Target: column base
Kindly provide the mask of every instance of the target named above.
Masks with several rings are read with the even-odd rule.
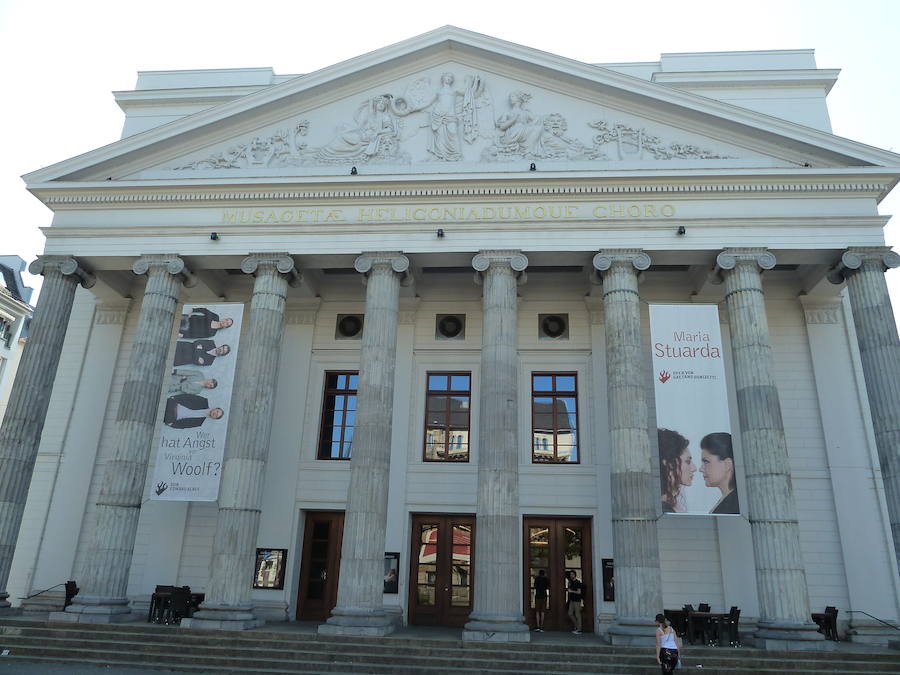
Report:
[[[524,622],[524,616],[497,615],[482,613],[472,613],[464,627],[462,637],[463,641],[474,642],[530,642],[531,633],[529,628]]]
[[[246,630],[260,627],[265,624],[265,620],[256,616],[253,611],[253,605],[232,605],[203,603],[198,611],[194,613],[192,617],[182,619],[180,625],[187,628],[221,630]]]
[[[607,632],[607,636],[610,644],[618,646],[651,646],[656,644],[656,626],[655,621],[641,617],[620,617],[616,616]]]
[[[747,642],[752,646],[769,650],[833,651],[837,643],[825,640],[824,635],[818,632],[818,627],[813,623],[791,623],[758,621],[757,631]]]
[[[394,632],[396,625],[395,617],[389,616],[380,608],[376,610],[357,608],[341,608],[337,607],[332,611],[332,615],[325,623],[318,626],[318,634],[336,636],[359,636],[382,637]]]
[[[110,598],[94,596],[78,596],[78,600],[61,611],[49,612],[48,621],[55,622],[96,623],[100,624],[133,622],[143,620],[145,616],[131,611],[128,598]]]

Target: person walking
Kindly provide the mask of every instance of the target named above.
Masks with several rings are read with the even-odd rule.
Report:
[[[568,616],[573,625],[572,634],[580,634],[582,625],[582,605],[584,584],[577,577],[577,572],[574,570],[569,570],[568,575],[567,592]]]
[[[663,614],[657,614],[655,620],[657,625],[656,636],[656,653],[657,661],[660,665],[662,675],[667,675],[673,673],[678,665],[679,657],[679,647],[680,639],[666,618]]]
[[[548,602],[549,580],[544,569],[540,569],[534,579],[534,600],[535,620],[536,624],[535,631],[539,632],[543,632],[544,620]]]

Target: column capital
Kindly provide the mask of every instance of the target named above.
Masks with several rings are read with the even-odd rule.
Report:
[[[776,257],[771,252],[764,248],[732,248],[724,250],[716,256],[716,266],[718,270],[731,270],[735,268],[738,262],[751,262],[756,263],[761,270],[768,270],[774,268],[776,261]]]
[[[642,271],[647,270],[651,264],[651,257],[640,249],[608,249],[598,252],[593,258],[592,263],[595,269],[601,273],[607,271],[616,263],[630,263],[636,271]]]
[[[861,268],[865,262],[879,264],[882,272],[900,266],[900,255],[887,246],[879,246],[877,247],[850,247],[842,254],[840,259],[828,273],[827,278],[832,284],[840,284],[850,275]]]
[[[472,258],[472,265],[475,270],[474,280],[477,286],[483,283],[483,274],[492,266],[505,266],[510,268],[515,274],[518,286],[523,284],[528,280],[525,271],[529,263],[528,259],[520,250],[482,250]]]
[[[78,260],[71,256],[41,255],[29,265],[29,273],[36,275],[44,275],[48,267],[55,267],[64,276],[74,275],[79,278],[79,283],[85,288],[90,288],[94,285],[96,280],[93,274],[82,268]]]
[[[364,252],[358,256],[354,262],[354,269],[361,274],[367,274],[375,267],[381,265],[389,265],[394,272],[399,274],[406,273],[410,265],[409,259],[399,251],[380,251],[376,252]]]
[[[241,270],[246,274],[256,275],[260,267],[264,265],[270,265],[276,272],[286,276],[289,285],[296,286],[300,284],[302,280],[302,276],[296,267],[293,259],[288,253],[252,253],[244,258],[241,263]]]
[[[527,267],[529,263],[528,259],[521,251],[515,250],[482,250],[472,258],[472,267],[478,272],[486,272],[491,265],[508,265],[514,272],[523,272]]]
[[[183,259],[174,254],[148,254],[142,256],[132,264],[132,270],[135,274],[140,275],[147,274],[152,267],[164,267],[166,272],[171,275],[180,277],[184,286],[191,287],[196,283],[196,279],[187,267]]]

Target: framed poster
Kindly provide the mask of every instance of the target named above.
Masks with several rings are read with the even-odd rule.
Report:
[[[398,552],[386,552],[384,556],[384,594],[397,594],[399,586],[398,574],[400,553]]]
[[[285,565],[287,556],[287,549],[256,548],[256,560],[253,589],[261,589],[282,590],[284,586]]]

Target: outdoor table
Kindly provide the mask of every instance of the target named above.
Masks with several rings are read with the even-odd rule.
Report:
[[[729,616],[727,613],[719,613],[694,611],[690,613],[688,620],[690,624],[688,632],[689,636],[694,636],[698,634],[702,635],[703,640],[706,644],[720,646],[722,637],[725,632],[724,628]],[[713,641],[713,634],[715,638]]]

